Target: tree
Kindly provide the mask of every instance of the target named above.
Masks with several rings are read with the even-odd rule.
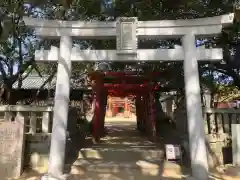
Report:
[[[4,0],[1,5],[1,11],[3,15],[3,20],[8,22],[6,26],[4,26],[3,32],[8,37],[4,37],[5,41],[1,41],[0,48],[0,55],[1,53],[0,62],[0,67],[1,77],[3,82],[1,90],[1,96],[6,103],[11,104],[15,103],[13,98],[11,98],[12,86],[14,82],[18,81],[18,88],[21,88],[22,80],[30,73],[32,69],[36,67],[33,55],[34,49],[33,45],[31,41],[31,31],[25,27],[21,25],[22,21],[22,17],[28,9],[24,5],[22,0],[18,1],[19,0]]]
[[[7,43],[1,43],[1,47],[0,51],[4,55],[1,59],[1,65],[0,69],[4,81],[5,89],[11,91],[12,83],[18,80],[20,89],[21,81],[24,77],[21,75],[26,75],[31,69],[36,67],[34,60],[33,53],[36,47],[34,32],[26,27],[21,26],[21,17],[25,15],[50,19],[79,20],[95,20],[112,21],[121,16],[137,16],[139,20],[181,19],[213,16],[232,12],[233,8],[233,0],[222,1],[216,0],[206,1],[194,0],[183,0],[179,1],[167,0],[156,0],[140,1],[124,0],[106,1],[93,0],[87,1],[73,0],[51,1],[45,0],[41,1],[31,0],[25,0],[25,5],[23,0],[4,0],[0,5],[5,17],[11,20]],[[239,24],[235,23],[233,27],[227,31],[224,31],[222,37],[209,39],[207,45],[213,47],[223,47],[224,51],[224,60],[225,64],[216,63],[209,66],[206,63],[199,66],[201,81],[208,86],[212,86],[215,81],[223,82],[228,80],[230,76],[233,79],[232,84],[240,87],[239,67],[233,66],[231,53],[238,43],[239,35]],[[162,75],[159,80],[167,88],[183,92],[184,88],[182,63],[171,62],[158,62],[156,63],[142,63],[143,71],[160,71]],[[73,43],[84,49],[88,47],[99,49],[115,49],[116,42],[112,40],[107,40],[101,41],[97,40],[81,41],[77,40]],[[180,44],[179,38],[175,40],[145,40],[139,42],[139,47],[144,48],[157,48],[162,47],[169,48],[176,44]],[[80,73],[85,71],[92,70],[94,63],[81,63],[74,67],[73,75],[77,76]],[[56,66],[51,66],[44,64],[37,65],[38,69],[41,69],[41,73],[49,74],[49,80],[53,77],[56,72]],[[219,79],[212,79],[203,75],[210,71],[217,72],[221,72],[222,76],[218,76]],[[111,63],[112,69],[117,70],[125,69],[128,64],[124,63],[115,63]],[[46,47],[52,44],[58,45],[57,41],[38,40],[38,45]],[[181,82],[175,77],[181,77]],[[211,80],[206,84],[206,79]],[[14,68],[17,72],[13,72]]]

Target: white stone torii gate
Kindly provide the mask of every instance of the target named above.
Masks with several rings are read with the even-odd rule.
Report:
[[[223,27],[233,24],[234,13],[215,17],[187,20],[172,20],[150,21],[137,21],[137,18],[120,18],[115,22],[95,22],[73,21],[42,20],[32,18],[24,17],[25,24],[30,27],[34,27],[37,35],[46,38],[60,38],[60,48],[53,47],[48,51],[35,51],[35,61],[58,61],[58,68],[55,98],[53,124],[48,172],[47,179],[57,180],[64,178],[63,173],[65,154],[65,147],[70,85],[71,65],[71,61],[161,61],[175,61],[184,60],[185,88],[187,111],[190,150],[191,154],[192,176],[197,179],[202,180],[208,179],[208,168],[207,153],[205,143],[204,123],[202,113],[198,68],[198,61],[205,60],[209,61],[222,59],[222,49],[214,49],[196,48],[195,36],[214,36],[221,33]],[[72,37],[80,39],[96,39],[117,38],[117,50],[80,50],[76,48],[72,48]],[[148,39],[169,38],[182,38],[182,46],[174,49],[152,49],[138,50],[138,40],[144,38]]]

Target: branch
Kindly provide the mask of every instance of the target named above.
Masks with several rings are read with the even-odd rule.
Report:
[[[19,63],[18,67],[20,70],[21,65],[22,67],[23,62],[22,49],[21,44],[22,46],[22,41],[21,37],[18,37],[17,39],[18,45],[18,49],[19,49],[18,53],[19,57]],[[21,74],[19,74],[18,83],[18,89],[20,89],[22,85],[22,79],[23,81]]]
[[[9,81],[9,83],[13,84],[14,82],[18,80],[20,74],[21,76],[31,64],[32,65],[34,61],[32,60],[29,61],[27,61],[25,65],[24,63],[23,65],[18,72],[14,75],[10,77],[8,81]]]
[[[0,71],[2,75],[4,80],[6,80],[7,79],[7,75],[5,71],[2,63],[0,61],[0,67]],[[3,57],[0,56],[0,60],[1,61],[5,62]]]
[[[32,71],[34,68],[31,64],[31,66],[29,70],[24,77],[22,75],[21,78],[22,80],[26,79]],[[29,67],[29,66],[28,65],[28,67]]]

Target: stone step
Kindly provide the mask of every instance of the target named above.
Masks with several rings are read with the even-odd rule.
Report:
[[[158,147],[150,146],[124,146],[120,145],[122,146],[113,146],[115,147],[109,146],[110,147],[106,146],[94,146],[87,148],[83,148],[79,151],[85,152],[83,151],[90,151],[92,150],[104,152],[117,152],[115,151],[120,152],[144,152],[148,151],[155,152],[162,152],[165,150],[163,149],[159,149]]]
[[[146,148],[121,147],[115,148],[117,147],[94,147],[90,148],[84,148],[79,151],[78,159],[92,159],[99,160],[103,159],[108,161],[125,162],[129,162],[133,161],[134,162],[138,160],[149,160],[147,161],[156,160],[162,160],[164,157],[164,151],[160,149],[147,148],[145,147]]]
[[[71,168],[72,180],[79,180],[79,179],[83,180],[87,179],[96,180],[101,180],[105,179],[112,180],[129,180],[127,179],[142,180],[148,179],[157,180],[162,179],[162,177],[166,177],[170,174],[170,179],[174,177],[178,179],[182,177],[181,167],[178,165],[173,163],[165,162],[162,161],[161,164],[157,165],[156,164],[143,161],[140,161],[136,162],[137,166],[133,167],[132,167],[128,164],[126,164],[124,168],[123,165],[119,164],[111,164],[111,163],[107,166],[99,166],[101,165],[95,166],[72,166]]]
[[[90,168],[118,168],[122,169],[126,168],[137,169],[140,167],[145,168],[151,168],[155,169],[162,165],[163,164],[163,160],[148,161],[144,160],[129,161],[129,162],[124,161],[120,161],[102,160],[93,159],[89,160],[83,159],[77,159],[73,164],[73,166],[86,167],[89,169]]]

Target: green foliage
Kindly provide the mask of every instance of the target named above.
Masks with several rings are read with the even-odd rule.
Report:
[[[32,30],[22,26],[21,18],[23,15],[51,19],[78,20],[93,20],[112,21],[121,16],[137,16],[139,20],[182,19],[214,16],[228,13],[233,11],[233,0],[226,0],[222,1],[216,0],[156,0],[136,0],[138,1],[126,0],[101,1],[99,0],[51,0],[44,0],[40,1],[36,0],[2,0],[0,3],[0,9],[4,15],[3,17],[5,24],[4,30],[5,34],[2,38],[0,46],[0,53],[5,57],[1,59],[0,65],[0,69],[5,85],[10,89],[13,82],[18,81],[21,88],[21,81],[27,73],[23,73],[30,71],[34,68],[38,67],[42,74],[46,74],[53,75],[56,70],[56,65],[42,64],[35,65],[34,60],[34,52],[37,46],[43,47],[47,49],[50,45],[58,45],[58,41],[37,40]],[[232,56],[231,54],[239,42],[239,32],[240,26],[236,22],[233,27],[223,32],[222,36],[209,39],[208,46],[213,47],[222,47],[224,50],[224,56],[223,63],[199,64],[200,78],[203,85],[214,89],[219,84],[233,84],[239,88],[240,86],[239,67],[233,65]],[[181,63],[171,62],[157,62],[153,63],[141,63],[145,72],[158,71],[163,74],[159,79],[163,86],[172,89],[182,91],[184,87],[183,70]],[[108,40],[102,41],[93,40],[89,41],[81,41],[77,40],[73,42],[82,48],[111,49],[115,49],[116,42]],[[139,42],[139,47],[150,48],[157,48],[162,47],[166,48],[173,47],[174,44],[180,44],[179,39],[167,41],[165,40],[146,40]],[[82,63],[74,67],[74,77],[85,71],[91,71],[94,63]],[[127,64],[113,62],[111,65],[113,70],[124,70]],[[213,78],[210,72],[221,72],[218,76]]]

